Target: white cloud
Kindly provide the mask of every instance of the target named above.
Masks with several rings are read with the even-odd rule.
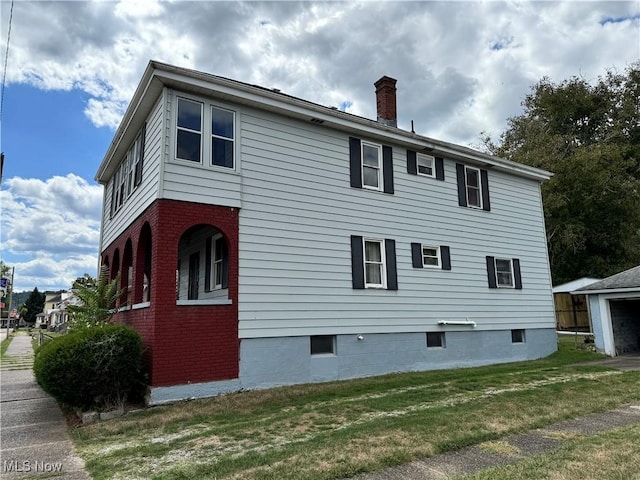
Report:
[[[54,177],[44,181],[32,178],[10,178],[5,181],[6,188],[0,191],[2,210],[1,249],[6,263],[16,267],[16,289],[23,285],[30,290],[35,284],[41,289],[69,288],[74,279],[86,272],[95,273],[97,264],[102,193],[102,186],[88,184],[85,180],[72,174],[62,177]]]

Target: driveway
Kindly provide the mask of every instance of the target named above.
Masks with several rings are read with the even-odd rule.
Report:
[[[632,354],[627,354],[615,357],[612,357],[600,360],[592,361],[583,363],[582,365],[601,365],[624,371],[640,371],[640,353],[636,353]]]

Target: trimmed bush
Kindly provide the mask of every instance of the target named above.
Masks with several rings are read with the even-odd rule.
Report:
[[[100,407],[123,403],[133,395],[139,394],[143,386],[142,353],[144,344],[136,331],[126,326],[115,324],[106,324],[78,330],[53,339],[40,347],[36,352],[34,363],[35,377],[41,387],[59,401],[74,407],[87,408],[96,406]]]

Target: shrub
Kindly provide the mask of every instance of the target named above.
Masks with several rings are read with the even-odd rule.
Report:
[[[74,407],[87,408],[94,406],[98,407],[124,403],[127,398],[140,393],[143,386],[142,359],[143,345],[140,336],[132,328],[115,324],[107,324],[83,329],[52,339],[37,350],[34,362],[34,370],[36,379],[43,389],[59,401]]]

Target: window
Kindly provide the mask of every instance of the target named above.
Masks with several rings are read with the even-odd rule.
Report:
[[[112,181],[111,216],[120,209],[127,199],[129,198],[141,181],[144,150],[144,143],[146,128],[145,124],[129,149],[114,174]]]
[[[519,259],[515,258],[511,259],[507,258],[498,258],[491,256],[487,256],[486,259],[488,280],[489,288],[505,288],[522,289],[522,279]]]
[[[212,106],[211,111],[212,124],[211,129],[212,134],[211,153],[211,161],[212,165],[234,168],[235,113],[232,111]]]
[[[480,187],[480,170],[478,169],[465,166],[465,180],[466,188],[467,206],[478,208],[482,208],[482,201]]]
[[[511,259],[501,259],[495,258],[497,286],[500,287],[506,287],[511,288],[514,286],[513,281],[512,267],[512,263]]]
[[[435,159],[433,156],[417,153],[417,172],[419,175],[423,175],[431,177],[435,177],[435,169],[434,167]]]
[[[352,187],[357,188],[382,191],[392,194],[394,193],[392,148],[388,146],[380,145],[374,143],[362,141],[359,138],[349,137],[350,163],[350,182]]]
[[[182,98],[177,98],[177,123],[176,146],[176,158],[190,161],[201,162],[201,143],[202,121],[202,103]]]
[[[412,258],[413,268],[440,268],[443,270],[451,270],[450,249],[448,246],[439,246],[417,243],[411,243]]]
[[[365,284],[365,288],[385,288],[385,271],[383,249],[383,241],[379,240],[365,240],[364,245]]]
[[[490,211],[490,203],[488,181],[488,174],[487,170],[481,169],[460,164],[456,164],[457,181],[458,189],[458,198],[460,206],[475,208]]]
[[[352,281],[354,289],[377,288],[381,289],[398,290],[395,245],[394,239],[377,239],[365,238],[353,235],[351,239]]]
[[[445,332],[426,332],[426,340],[427,348],[437,348],[435,347],[444,348],[445,346]]]
[[[439,268],[440,264],[440,247],[434,247],[423,245],[422,246],[423,267],[432,267]]]
[[[440,157],[436,157],[422,153],[418,153],[411,150],[407,150],[407,173],[414,175],[418,175],[430,177],[441,181],[445,181],[444,170],[444,160]]]
[[[336,353],[336,335],[317,335],[310,337],[310,351],[311,355],[334,354]]]
[[[209,292],[213,290],[218,290],[228,288],[227,276],[228,264],[228,254],[226,242],[221,234],[216,234],[206,239],[205,248],[205,292]]]
[[[213,280],[212,284],[214,289],[218,289],[222,288],[223,282],[223,260],[224,244],[224,240],[221,236],[217,236],[213,241],[212,276]]]
[[[362,142],[362,178],[363,188],[368,188],[380,190],[381,165],[380,158],[380,146]]]
[[[512,330],[511,331],[511,335],[512,343],[525,343],[525,331],[522,329],[514,329]]]

